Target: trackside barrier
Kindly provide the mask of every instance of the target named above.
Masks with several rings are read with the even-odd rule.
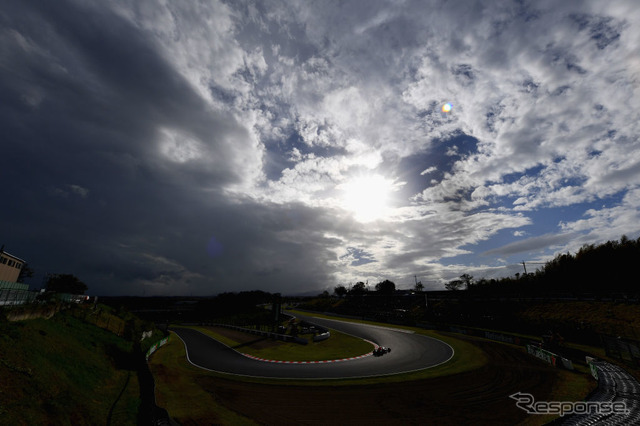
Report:
[[[212,325],[233,329],[239,331],[245,332],[251,334],[269,337],[279,340],[289,342],[293,342],[305,345],[309,343],[307,340],[302,338],[271,332],[262,331],[258,330],[244,328],[242,327],[224,324],[214,324]]]
[[[492,340],[510,344],[521,345],[521,341],[520,337],[507,335],[500,333],[495,332],[485,331],[485,338]]]
[[[23,305],[35,301],[36,297],[38,293],[34,291],[29,291],[29,285],[7,281],[0,280],[0,306]]]
[[[538,347],[531,345],[527,345],[527,352],[532,355],[556,367],[556,362],[558,357],[557,355]]]
[[[558,355],[538,347],[535,341],[515,335],[484,330],[452,326],[448,326],[443,329],[456,333],[480,337],[495,341],[526,347],[528,353],[541,359],[554,366],[562,367],[569,370],[573,370],[574,368],[571,360],[562,357]]]
[[[170,336],[168,336],[151,346],[151,348],[147,351],[146,356],[146,360],[148,361],[150,356],[158,349],[163,346],[169,342]]]
[[[560,358],[563,368],[564,368],[568,370],[572,370],[574,369],[573,366],[572,361],[563,357]]]
[[[536,341],[512,334],[498,332],[486,330],[471,328],[456,326],[445,326],[440,329],[456,333],[485,338],[490,340],[522,346],[538,343]]]
[[[590,357],[591,356],[587,356],[585,357],[587,365],[590,367],[591,374],[597,381],[598,379],[598,372],[596,366],[594,362],[597,361],[596,358]]]
[[[529,344],[525,347],[527,347],[527,352],[532,355],[554,366],[560,366],[564,368],[569,370],[573,370],[573,365],[571,361],[547,350],[541,348],[534,345]]]
[[[331,337],[330,331],[325,327],[319,325],[308,321],[301,321],[300,324],[302,327],[302,334],[307,334],[312,332],[315,334],[312,338],[312,342],[318,342],[326,340]]]
[[[588,396],[587,401],[595,403],[624,404],[626,413],[612,412],[612,410],[597,410],[579,414],[575,414],[555,420],[550,424],[554,425],[589,426],[602,424],[613,425],[635,425],[640,424],[640,383],[631,375],[619,366],[590,357],[586,357],[587,363],[590,367],[592,373],[598,382],[598,387]]]
[[[171,425],[178,424],[170,418],[167,410],[157,405],[155,380],[147,363],[144,368],[139,371],[139,375],[141,394],[146,396],[142,396],[141,411],[146,411],[150,417],[150,423],[141,423],[144,424],[150,424],[158,426],[163,425]],[[153,345],[146,353],[146,361],[148,362],[151,355],[161,347],[167,344],[170,340],[170,334]]]
[[[327,340],[330,336],[330,332],[328,331],[325,332],[314,336],[313,337],[313,341],[316,342]]]

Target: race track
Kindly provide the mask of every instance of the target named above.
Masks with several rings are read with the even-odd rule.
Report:
[[[369,356],[353,360],[327,363],[299,364],[272,363],[251,359],[196,330],[176,327],[172,329],[185,344],[188,361],[198,367],[217,372],[246,376],[271,378],[323,379],[370,377],[397,374],[425,369],[444,363],[453,356],[453,349],[445,343],[436,339],[388,327],[383,327],[297,315],[300,319],[356,336],[393,349],[390,353],[380,357]]]

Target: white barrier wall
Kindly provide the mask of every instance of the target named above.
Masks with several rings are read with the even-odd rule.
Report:
[[[167,336],[155,344],[147,351],[146,357],[147,361],[151,355],[158,349],[168,343],[169,341],[170,336]]]

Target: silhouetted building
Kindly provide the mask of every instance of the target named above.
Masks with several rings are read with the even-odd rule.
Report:
[[[17,282],[21,270],[25,263],[25,261],[4,251],[3,248],[0,248],[0,281]]]

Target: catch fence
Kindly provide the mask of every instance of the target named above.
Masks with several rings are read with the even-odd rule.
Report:
[[[0,281],[0,306],[5,306],[20,305],[32,302],[36,300],[37,292],[29,291],[29,286],[27,284],[5,281]]]

